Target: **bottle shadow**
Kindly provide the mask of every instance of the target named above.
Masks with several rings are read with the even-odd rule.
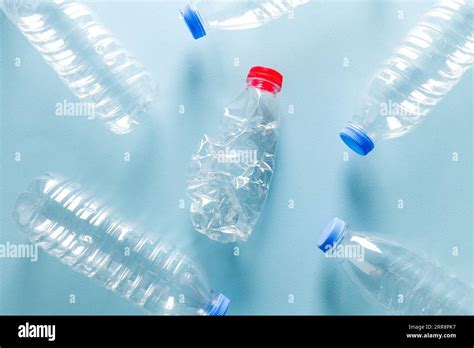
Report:
[[[342,183],[344,204],[341,218],[347,218],[347,222],[353,226],[359,227],[364,230],[372,230],[376,227],[378,219],[382,214],[382,205],[379,197],[384,197],[383,188],[380,183],[377,171],[372,161],[362,158],[357,158],[348,162],[343,174]]]
[[[344,314],[344,307],[341,299],[344,295],[341,291],[341,282],[342,278],[341,273],[342,271],[339,267],[336,262],[332,262],[328,260],[323,260],[324,264],[320,273],[315,276],[316,282],[315,286],[316,290],[315,293],[320,295],[320,297],[324,299],[322,306],[323,312],[318,314],[326,314],[333,315]]]
[[[222,91],[226,90],[227,84],[224,77],[226,76],[225,70],[222,64],[222,54],[218,47],[211,46],[204,50],[194,47],[189,49],[182,63],[182,75],[179,77],[180,97],[182,101],[179,112],[183,119],[181,123],[180,132],[187,134],[189,139],[194,147],[198,146],[197,141],[206,133],[217,128],[222,118],[223,111],[226,101],[221,99]]]

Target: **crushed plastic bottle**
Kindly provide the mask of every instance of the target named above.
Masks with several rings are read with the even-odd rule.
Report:
[[[100,282],[108,289],[127,299],[150,313],[172,315],[225,315],[230,302],[224,295],[216,293],[210,287],[205,273],[200,264],[185,252],[170,245],[162,239],[153,240],[130,225],[124,222],[91,194],[83,190],[80,185],[56,176],[46,175],[33,181],[25,192],[19,196],[13,214],[14,218],[28,236],[31,242],[76,271]]]
[[[342,220],[335,218],[323,229],[318,242],[318,246],[328,258],[333,258],[339,261],[341,266],[347,275],[355,284],[365,296],[381,304],[388,310],[397,314],[428,315],[439,315],[472,314],[474,303],[474,289],[448,273],[425,258],[392,242],[350,229],[346,223]]]
[[[239,241],[246,241],[251,233],[263,209],[273,175],[278,134],[277,130],[279,119],[276,94],[281,90],[283,76],[275,70],[258,66],[251,69],[247,78],[247,87],[243,93],[224,110],[224,126],[220,133],[215,136],[204,135],[197,153],[193,156],[191,170],[187,180],[187,189],[192,201],[190,210],[194,227],[199,232],[214,240],[225,243]]]
[[[92,105],[91,109],[93,114],[87,116],[100,118],[110,130],[117,134],[123,134],[131,132],[139,122],[149,116],[156,94],[156,89],[151,77],[139,62],[125,50],[117,39],[97,21],[91,9],[80,2],[65,0],[0,0],[0,4],[5,14],[17,27],[76,96],[84,102]]]
[[[190,2],[180,11],[194,39],[198,39],[206,35],[211,30],[240,30],[256,28],[265,24],[288,13],[297,7],[306,4],[310,0],[247,0],[249,1],[233,0],[220,1],[212,0],[198,0]]]
[[[373,150],[377,141],[403,136],[423,122],[426,116],[460,80],[463,76],[474,64],[474,35],[473,31],[474,13],[473,0],[443,0],[425,15],[421,22],[411,32],[395,54],[383,66],[371,82],[361,108],[340,132],[341,139],[356,153],[364,156]]]

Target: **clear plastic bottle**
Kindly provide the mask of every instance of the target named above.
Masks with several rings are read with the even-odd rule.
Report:
[[[350,229],[344,221],[335,218],[323,229],[317,246],[324,252],[327,257],[337,259],[347,275],[359,288],[364,295],[380,303],[388,310],[398,314],[410,314],[414,315],[427,314],[437,315],[472,314],[474,303],[473,289],[423,257],[394,243]]]
[[[247,78],[247,89],[224,110],[224,124],[220,133],[215,136],[204,135],[197,153],[193,156],[191,170],[187,180],[187,189],[192,201],[190,211],[194,228],[214,240],[224,243],[247,240],[263,209],[273,174],[278,132],[279,115],[276,95],[281,89],[283,76],[275,70],[263,67],[252,67]]]
[[[213,291],[209,285],[204,270],[191,256],[160,239],[152,240],[131,226],[125,223],[92,195],[86,192],[76,183],[50,175],[45,175],[33,181],[28,188],[17,200],[13,216],[33,243],[76,271],[97,280],[109,289],[153,314],[186,315],[225,315],[230,302],[226,297]]]
[[[150,76],[138,61],[128,53],[111,33],[97,22],[93,13],[87,6],[77,1],[61,0],[0,0],[1,6],[4,12],[78,98],[93,105],[94,115],[103,120],[107,127],[116,134],[124,134],[130,132],[149,113],[156,94],[154,84]]]
[[[209,30],[240,30],[256,28],[265,24],[291,11],[298,6],[308,3],[310,0],[249,0],[245,1],[239,0],[228,0],[224,1],[212,0],[198,0],[190,2],[180,11],[194,39],[198,39],[206,35]]]
[[[373,79],[360,109],[355,115],[352,122],[347,123],[340,133],[341,138],[352,150],[361,155],[366,155],[373,150],[377,141],[399,137],[409,132],[421,123],[427,115],[460,80],[474,63],[474,36],[473,32],[474,12],[473,0],[443,0],[425,15],[421,21],[410,33],[398,50],[383,66]]]

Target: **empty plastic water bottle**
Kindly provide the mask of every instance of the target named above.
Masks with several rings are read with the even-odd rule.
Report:
[[[120,134],[128,133],[149,113],[155,97],[155,86],[150,76],[138,62],[125,50],[117,39],[106,29],[97,22],[93,13],[87,6],[76,1],[62,0],[0,0],[3,11],[36,49],[77,97],[93,106],[88,109],[88,117],[97,117],[103,120],[108,128],[115,133]]]
[[[371,82],[361,108],[355,115],[352,122],[347,123],[340,133],[340,137],[352,150],[361,155],[366,155],[374,149],[376,141],[399,137],[406,134],[423,121],[427,115],[459,81],[474,63],[474,36],[473,32],[474,8],[472,0],[443,0],[425,15],[421,22],[409,34],[405,41],[398,50],[383,66]]]
[[[448,274],[442,269],[423,257],[394,243],[350,229],[344,221],[334,218],[323,230],[317,245],[328,257],[340,260],[340,264],[350,279],[359,287],[363,294],[377,301],[387,309],[398,314],[448,314],[468,314],[473,312],[474,298],[472,288]]]
[[[187,189],[192,201],[190,210],[194,227],[198,231],[213,239],[223,243],[247,240],[262,211],[269,190],[274,168],[275,155],[278,136],[277,130],[279,120],[276,94],[281,90],[283,78],[277,71],[263,67],[253,67],[248,74],[246,90],[224,110],[224,126],[221,132],[215,136],[204,135],[197,153],[193,156],[191,170],[187,182]]]
[[[224,1],[208,0],[198,0],[190,2],[180,11],[194,39],[198,39],[206,35],[209,30],[241,30],[255,28],[263,25],[283,15],[288,13],[298,6],[308,3],[310,0],[251,0],[247,1],[235,0]]]
[[[225,315],[230,302],[226,297],[213,291],[209,285],[204,270],[191,256],[161,240],[151,240],[144,234],[122,221],[92,195],[84,191],[79,185],[67,180],[49,175],[45,175],[33,181],[25,192],[18,198],[13,215],[33,243],[75,270],[102,283],[105,287],[115,292],[151,313],[177,315]]]

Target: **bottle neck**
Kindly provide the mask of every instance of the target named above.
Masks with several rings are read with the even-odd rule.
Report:
[[[326,257],[334,259],[340,263],[350,263],[354,265],[362,270],[368,268],[365,261],[365,248],[366,246],[363,240],[364,238],[356,234],[346,226],[339,237],[325,253]]]
[[[351,238],[347,238],[347,235],[350,234],[350,231],[347,225],[342,229],[342,230],[337,238],[332,244],[331,248],[327,250],[329,250],[330,251],[335,249],[339,246],[347,243],[350,239]]]
[[[248,79],[247,80],[247,87],[250,88],[254,88],[258,89],[262,91],[271,93],[275,95],[280,92],[281,88],[277,85],[264,79],[250,78]]]

